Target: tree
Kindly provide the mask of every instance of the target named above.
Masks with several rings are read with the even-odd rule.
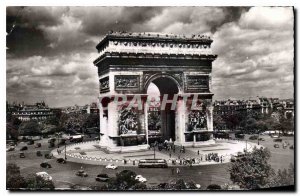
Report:
[[[26,183],[27,183],[27,189],[36,190],[54,190],[55,187],[53,181],[51,180],[46,180],[44,179],[40,176],[34,176],[36,175],[29,177]]]
[[[22,123],[19,128],[19,132],[21,135],[32,136],[36,136],[41,135],[41,132],[40,127],[37,121],[30,121],[26,122],[22,122]]]
[[[135,181],[136,173],[130,170],[124,170],[116,174],[116,177],[109,180],[108,183],[107,188],[110,190],[129,190],[134,188],[139,182],[140,181],[136,180]]]
[[[246,120],[245,129],[246,132],[249,133],[255,133],[257,130],[257,123],[256,119],[252,118],[250,118]]]
[[[86,118],[84,123],[84,127],[89,128],[95,127],[99,127],[99,114],[97,114],[91,113],[93,114],[88,114],[87,118]]]
[[[8,163],[6,169],[6,188],[11,190],[15,190],[23,188],[26,188],[26,182],[24,178],[20,175],[20,169],[16,164]]]
[[[244,157],[240,158],[235,162],[231,163],[231,168],[229,169],[230,175],[231,180],[242,188],[249,189],[256,189],[265,186],[268,182],[269,178],[274,174],[274,170],[272,169],[270,163],[269,165],[268,161],[270,157],[270,152],[268,149],[260,148],[261,149],[254,148],[252,152],[253,153],[247,153]]]
[[[272,187],[287,186],[294,185],[294,176],[295,172],[294,169],[294,165],[292,164],[290,164],[288,170],[286,169],[281,170],[279,169],[276,175],[273,175],[270,179],[268,184],[267,187]]]
[[[215,129],[220,130],[225,129],[226,125],[226,123],[223,118],[219,115],[218,114],[214,114],[213,119],[213,124]]]
[[[43,190],[53,190],[55,187],[53,183],[53,181],[45,180],[42,177],[33,175],[26,179],[20,174],[20,169],[16,164],[10,163],[8,163],[6,169],[6,178],[7,186],[6,184],[7,189],[13,190],[24,189]]]

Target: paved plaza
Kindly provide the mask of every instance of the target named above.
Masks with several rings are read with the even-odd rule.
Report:
[[[153,148],[148,149],[150,150],[136,152],[118,153],[107,153],[103,150],[99,148],[98,141],[90,141],[81,143],[73,144],[67,146],[67,156],[68,160],[74,162],[91,164],[98,165],[105,165],[109,163],[113,163],[117,165],[121,165],[125,166],[132,165],[137,166],[138,161],[141,159],[150,159],[154,158],[159,159],[164,159],[168,161],[169,166],[176,166],[181,165],[179,160],[195,159],[195,165],[203,165],[218,164],[230,162],[231,155],[236,155],[240,152],[243,152],[246,146],[249,153],[255,145],[259,149],[261,146],[251,142],[240,141],[234,140],[229,140],[217,139],[214,144],[206,145],[199,147],[186,147],[185,153],[180,152],[180,147],[176,146],[175,150],[170,150],[168,151],[164,149],[160,151],[156,148],[155,153]],[[211,153],[216,153],[222,160],[218,161],[220,162],[206,160],[206,157]],[[52,151],[53,155],[57,157],[64,157],[64,147],[60,149],[63,151],[59,154],[57,150]],[[176,164],[172,163],[172,161],[176,161]]]
[[[20,168],[22,176],[26,176],[31,175],[41,171],[45,171],[54,178],[53,179],[56,188],[68,188],[72,187],[85,188],[93,186],[100,186],[105,183],[95,181],[95,177],[100,173],[105,173],[112,177],[117,173],[125,169],[131,169],[147,178],[147,185],[153,186],[163,182],[168,182],[173,179],[181,178],[185,180],[193,180],[194,182],[199,184],[204,188],[213,183],[221,185],[227,183],[231,183],[228,168],[230,167],[230,163],[220,164],[213,163],[190,167],[181,167],[181,174],[172,174],[172,167],[163,169],[161,168],[152,169],[144,168],[139,168],[133,165],[132,162],[127,164],[126,167],[121,166],[116,170],[105,169],[105,165],[109,164],[110,160],[106,162],[95,161],[75,158],[68,156],[68,160],[67,164],[60,164],[56,162],[56,159],[46,159],[44,157],[39,157],[36,155],[36,151],[41,151],[43,153],[55,152],[57,148],[49,149],[48,144],[46,139],[44,139],[36,142],[42,142],[42,148],[34,148],[34,146],[28,146],[28,150],[23,152],[25,153],[25,158],[19,158],[20,147],[25,143],[18,145],[15,151],[7,152],[7,163],[16,163]],[[266,140],[259,143],[271,150],[271,157],[269,161],[271,165],[275,170],[288,168],[289,164],[294,162],[294,151],[288,148],[284,149],[280,145],[280,148],[274,148],[273,138],[269,136],[261,136]],[[197,149],[202,150],[214,149],[219,149],[218,153],[226,152],[225,147],[216,146],[205,148],[186,148],[186,153],[181,153],[181,156],[187,157],[190,156],[197,156]],[[75,175],[75,174],[82,166],[89,176],[85,178],[81,178]],[[53,166],[49,169],[41,168],[39,164],[45,161]],[[83,144],[81,151],[84,150],[89,154],[88,150],[93,142]],[[288,141],[290,145],[294,145],[294,137],[282,137],[284,141]],[[156,156],[161,156],[168,157],[167,151],[160,151],[162,152],[156,151]],[[232,144],[228,143],[228,145],[233,145],[241,150],[237,145],[246,144],[241,142],[238,144]],[[144,153],[153,154],[153,149]],[[113,154],[109,154],[109,156],[117,156]],[[125,153],[120,156],[127,156]],[[252,143],[247,142],[247,146]],[[142,153],[141,151],[136,154]]]

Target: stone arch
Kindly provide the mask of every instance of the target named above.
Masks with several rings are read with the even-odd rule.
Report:
[[[144,93],[146,93],[149,86],[151,82],[152,82],[158,79],[163,78],[167,78],[174,82],[174,84],[176,84],[178,90],[178,94],[182,93],[184,88],[183,87],[180,81],[172,75],[167,73],[156,73],[158,74],[154,74],[149,77],[144,83],[143,89]]]

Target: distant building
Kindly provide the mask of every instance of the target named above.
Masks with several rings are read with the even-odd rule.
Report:
[[[86,113],[91,114],[99,114],[99,109],[97,103],[94,102],[89,105],[87,105],[86,112]]]
[[[276,98],[257,97],[256,99],[242,100],[233,100],[227,99],[229,100],[214,101],[214,113],[219,115],[234,114],[236,111],[243,112],[257,111],[262,113],[263,114],[271,114],[275,111],[283,111],[286,118],[293,117],[294,115],[294,100],[292,99],[281,100],[277,98]]]
[[[81,114],[99,114],[99,109],[97,103],[93,102],[94,103],[83,105],[85,106],[79,106],[77,105],[63,108],[62,111],[64,113],[68,114],[72,113]]]
[[[12,115],[22,121],[26,121],[35,120],[39,121],[48,119],[49,118],[54,116],[54,114],[52,110],[44,103],[46,102],[39,102],[41,103],[37,103],[34,105],[20,105],[17,110],[13,111],[12,110]]]

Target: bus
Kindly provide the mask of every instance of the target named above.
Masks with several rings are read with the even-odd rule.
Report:
[[[163,159],[141,159],[143,160],[139,160],[138,167],[143,168],[167,168],[168,166],[167,161]]]

